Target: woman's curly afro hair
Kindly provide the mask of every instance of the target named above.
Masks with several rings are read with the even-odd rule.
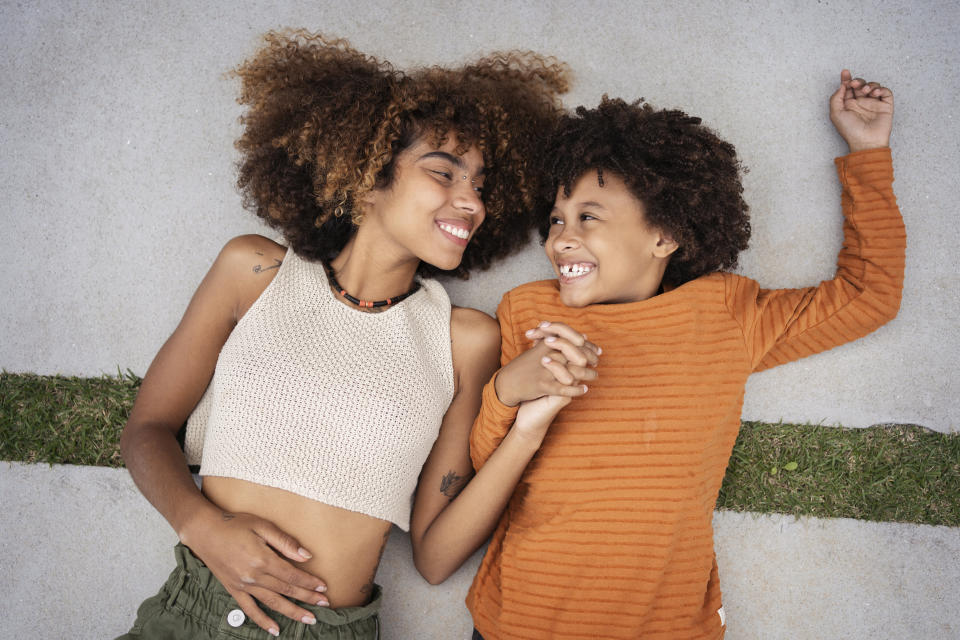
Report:
[[[734,148],[702,124],[700,119],[677,110],[656,110],[642,100],[631,103],[605,96],[595,109],[577,108],[575,113],[562,117],[544,156],[545,189],[542,203],[551,205],[559,188],[568,196],[574,183],[588,171],[597,172],[601,185],[603,172],[613,172],[622,178],[633,195],[643,203],[647,223],[672,237],[680,246],[671,257],[663,281],[675,287],[707,273],[735,268],[739,253],[747,247],[750,234],[748,207],[742,197],[739,162]],[[545,239],[549,230],[548,215],[540,215],[540,235]]]
[[[348,42],[298,30],[266,33],[262,48],[233,72],[243,83],[238,101],[248,108],[240,120],[245,130],[236,144],[240,154],[238,183],[246,206],[280,232],[299,255],[312,260],[329,260],[341,250],[363,216],[356,204],[373,189],[390,186],[398,153],[423,138],[440,147],[451,132],[456,134],[460,153],[475,145],[482,154],[486,173],[482,197],[488,214],[455,270],[448,272],[465,278],[471,269],[488,267],[492,262],[525,244],[534,225],[537,196],[543,189],[533,163],[542,153],[543,144],[562,113],[558,96],[567,90],[570,75],[566,65],[530,52],[498,53],[458,68],[425,67],[406,73],[351,48]],[[419,273],[429,275],[439,270],[422,262]]]

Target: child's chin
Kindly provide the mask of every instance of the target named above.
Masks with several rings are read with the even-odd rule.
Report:
[[[575,308],[581,308],[594,303],[586,291],[573,291],[561,287],[560,294],[560,299],[564,306]]]

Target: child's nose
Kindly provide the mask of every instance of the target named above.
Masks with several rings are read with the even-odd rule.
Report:
[[[573,249],[580,247],[580,243],[578,235],[567,227],[562,227],[560,234],[554,239],[554,250],[560,252]]]

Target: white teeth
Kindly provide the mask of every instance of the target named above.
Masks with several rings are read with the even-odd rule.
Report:
[[[560,265],[559,269],[562,276],[567,277],[578,277],[591,272],[595,267],[595,265],[589,264],[566,264]]]
[[[467,239],[471,233],[468,230],[450,225],[441,223],[439,225],[441,229],[461,239]]]

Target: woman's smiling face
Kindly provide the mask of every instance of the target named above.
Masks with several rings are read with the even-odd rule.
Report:
[[[669,258],[678,245],[646,222],[643,203],[630,192],[621,177],[605,171],[601,187],[597,171],[591,170],[582,175],[574,184],[569,197],[564,196],[562,188],[558,192],[550,218],[550,228],[544,247],[558,277],[562,302],[569,307],[582,307],[592,304],[633,302],[646,299],[656,294]]]
[[[474,145],[461,155],[457,155],[458,138],[452,132],[439,148],[422,139],[397,155],[393,181],[388,187],[374,190],[365,200],[364,220],[360,225],[376,224],[398,251],[407,251],[411,256],[445,270],[456,268],[460,264],[465,248],[485,217],[485,208],[481,197],[484,175],[483,157]]]

